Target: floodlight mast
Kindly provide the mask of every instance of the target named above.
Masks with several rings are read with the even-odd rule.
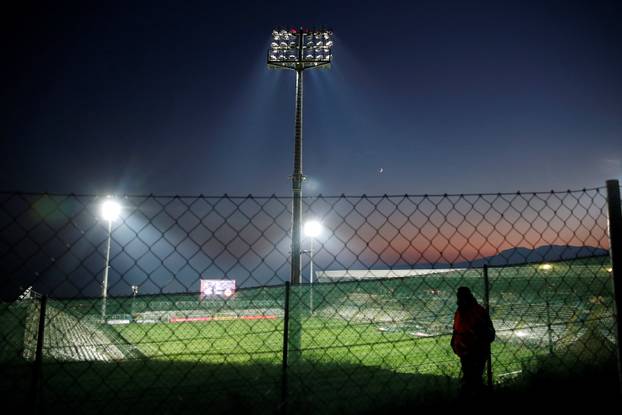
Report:
[[[294,167],[292,178],[293,208],[292,213],[291,275],[290,280],[291,284],[301,284],[301,260],[302,192],[302,184],[305,178],[302,171],[302,116],[303,94],[303,73],[304,69],[323,68],[329,68],[332,57],[332,31],[324,29],[314,30],[300,28],[287,31],[283,29],[274,29],[272,33],[273,39],[268,55],[267,63],[270,68],[296,70],[295,130]],[[291,39],[295,39],[295,42],[287,42]]]
[[[101,206],[101,216],[108,224],[108,233],[105,263],[104,274],[102,288],[102,294],[101,317],[103,323],[106,323],[106,309],[108,286],[109,265],[112,233],[112,222],[117,219],[121,211],[121,206],[112,197],[108,196]]]

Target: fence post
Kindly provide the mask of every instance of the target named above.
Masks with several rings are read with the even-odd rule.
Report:
[[[486,263],[483,267],[484,287],[484,305],[488,313],[490,314],[490,288],[488,272],[488,266]],[[491,390],[493,386],[492,369],[492,354],[490,349],[487,360],[487,385]]]
[[[47,300],[47,296],[43,295],[41,298],[40,304],[36,351],[32,377],[31,391],[31,395],[33,399],[34,413],[40,413],[41,380],[42,358],[42,352],[44,340],[45,322]]]
[[[612,266],[612,274],[616,328],[617,359],[620,392],[622,395],[622,315],[621,317],[622,309],[622,211],[620,197],[620,188],[618,180],[609,180],[606,182],[607,188],[608,220],[608,225],[610,248],[610,255]]]
[[[288,358],[289,340],[288,342],[289,334],[289,310],[290,288],[290,282],[286,281],[284,286],[285,290],[284,313],[283,341],[282,360],[281,399],[280,414],[287,414],[288,388]]]
[[[550,300],[549,298],[551,294],[550,286],[548,278],[548,271],[546,270],[544,271],[545,291],[544,289],[545,300],[547,329],[548,343],[549,354],[553,355],[554,351],[553,347],[552,326],[551,314],[550,309]]]

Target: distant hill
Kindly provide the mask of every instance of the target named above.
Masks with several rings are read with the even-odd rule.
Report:
[[[486,264],[491,266],[514,265],[529,263],[548,262],[570,260],[608,255],[608,251],[602,248],[586,246],[558,245],[544,245],[536,248],[532,248],[518,247],[505,250],[496,255],[458,264],[458,267],[466,266],[475,267],[480,267]]]

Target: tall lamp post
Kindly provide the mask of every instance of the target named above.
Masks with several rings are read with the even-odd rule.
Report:
[[[548,342],[549,354],[553,354],[552,322],[551,323],[550,307],[550,303],[549,296],[551,292],[548,278],[548,274],[552,271],[553,267],[551,264],[546,263],[541,265],[537,268],[544,273],[545,289],[545,300],[547,327]]]
[[[322,225],[319,221],[315,220],[310,220],[305,223],[304,228],[304,235],[310,239],[309,260],[309,269],[310,273],[309,277],[310,287],[310,312],[313,313],[313,291],[314,269],[313,271],[314,264],[313,259],[314,247],[314,243],[315,239],[321,235],[323,229]]]
[[[332,60],[332,31],[324,29],[308,29],[301,28],[288,30],[282,29],[276,29],[272,31],[272,37],[271,46],[268,52],[267,63],[269,67],[279,69],[287,69],[296,71],[295,127],[294,168],[292,179],[293,203],[292,219],[291,270],[290,282],[294,285],[300,283],[301,263],[300,259],[301,253],[302,191],[302,183],[304,179],[302,171],[302,113],[303,91],[303,72],[308,69],[323,68],[329,68]]]
[[[106,308],[108,285],[109,264],[110,256],[111,240],[112,222],[116,220],[120,214],[121,210],[120,204],[111,197],[104,201],[101,207],[101,215],[104,220],[108,222],[108,233],[105,263],[103,283],[102,288],[102,301],[101,314],[102,322],[106,323]]]
[[[302,171],[302,121],[303,75],[304,70],[318,68],[329,68],[332,60],[332,31],[323,29],[319,30],[293,29],[276,29],[272,31],[272,39],[267,58],[268,67],[279,69],[287,69],[296,71],[295,128],[294,165],[292,180],[293,201],[292,218],[291,266],[290,283],[296,285],[300,284],[301,262],[302,185],[304,178]],[[297,360],[301,350],[301,320],[296,306],[290,320],[291,329],[288,335],[288,343],[291,350],[290,357],[292,362]]]

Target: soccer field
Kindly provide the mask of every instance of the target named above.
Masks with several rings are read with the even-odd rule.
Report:
[[[118,334],[134,344],[143,357],[107,362],[62,362],[48,360],[43,367],[48,399],[64,406],[75,400],[82,401],[87,397],[90,402],[116,409],[121,402],[146,401],[145,406],[131,411],[141,413],[147,409],[169,404],[171,396],[179,398],[182,402],[197,401],[218,407],[230,403],[232,398],[254,403],[264,408],[258,412],[270,413],[278,405],[282,389],[282,320],[262,320],[249,324],[245,321],[223,321],[118,325],[114,327]],[[405,396],[415,397],[421,394],[443,394],[450,396],[456,392],[459,373],[458,358],[451,352],[448,335],[419,339],[406,333],[380,331],[375,325],[329,321],[319,318],[306,318],[302,323],[302,353],[294,359],[291,353],[288,374],[288,386],[292,400],[319,406],[324,413],[340,412],[339,405],[347,403],[348,409],[365,408]],[[521,370],[521,360],[534,358],[533,352],[500,340],[494,344],[495,364],[502,364],[505,370]]]
[[[285,290],[283,286],[240,289],[234,298],[200,301],[196,293],[108,299],[108,324],[101,323],[99,299],[48,300],[43,347],[42,386],[47,401],[60,405],[86,401],[119,411],[118,405],[142,402],[134,413],[171,403],[171,396],[185,404],[199,401],[218,406],[236,402],[254,402],[270,413],[282,400],[285,311]],[[457,270],[445,274],[369,281],[351,281],[292,287],[290,294],[287,383],[290,398],[308,405],[318,405],[327,412],[345,402],[353,409],[388,399],[455,393],[460,372],[459,362],[449,346],[457,286],[468,285],[482,302],[483,292],[481,270]],[[606,265],[581,265],[561,262],[546,272],[534,265],[490,270],[490,312],[498,334],[492,346],[493,382],[506,383],[537,367],[539,358],[554,356],[564,359],[569,356],[576,362],[592,362],[612,353],[613,325],[611,282]],[[30,379],[29,364],[35,358],[38,306],[36,301],[5,306],[2,313],[3,338],[2,361],[6,371]],[[3,391],[28,386],[11,383],[9,376],[4,379]]]
[[[131,411],[140,413],[144,410],[170,404],[171,395],[183,402],[200,402],[217,407],[230,403],[232,399],[256,403],[268,414],[278,405],[282,388],[282,368],[283,320],[258,320],[251,323],[247,321],[224,321],[136,324],[114,326],[115,331],[138,349],[142,357],[108,362],[45,362],[44,370],[48,399],[66,405],[73,400],[89,399],[112,409],[123,402],[146,401],[145,406]],[[292,400],[319,406],[324,413],[340,412],[339,405],[347,402],[348,409],[353,411],[396,399],[443,394],[450,397],[456,394],[460,363],[449,347],[449,335],[429,337],[415,337],[405,332],[388,332],[379,330],[376,324],[356,324],[310,317],[302,321],[301,354],[293,359],[291,353],[288,374],[288,386]],[[493,365],[495,382],[504,382],[526,369],[539,356],[547,356],[545,343],[528,346],[510,339],[499,338],[493,344]],[[99,397],[115,397],[107,400]]]
[[[386,331],[376,324],[347,322],[342,320],[327,320],[322,318],[308,317],[302,320],[300,347],[302,351],[299,355],[290,350],[298,359],[291,367],[294,371],[296,363],[305,364],[349,364],[383,368],[398,373],[431,374],[455,377],[459,375],[459,364],[449,345],[450,334],[425,337],[417,337],[407,331]],[[199,361],[212,364],[264,364],[281,365],[283,353],[283,321],[279,319],[252,321],[223,321],[121,325],[114,327],[120,335],[135,346],[147,358],[168,361]],[[527,349],[522,344],[498,339],[493,345],[493,353],[496,362],[503,367],[503,372],[497,373],[502,377],[508,371],[520,370],[522,360],[534,357],[541,351]]]

